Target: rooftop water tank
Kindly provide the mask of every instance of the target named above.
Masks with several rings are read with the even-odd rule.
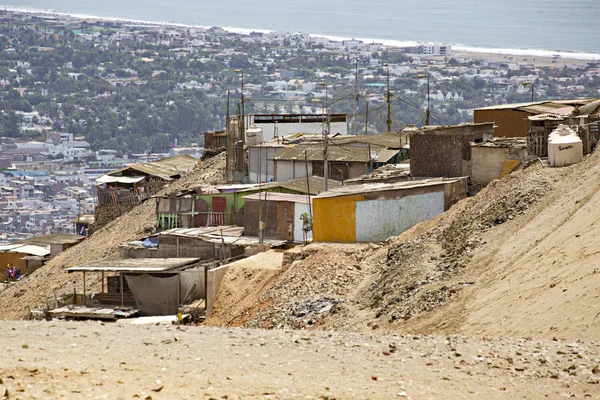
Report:
[[[570,165],[578,163],[583,160],[583,147],[582,142],[575,131],[571,129],[568,125],[561,124],[549,135],[548,142],[548,161],[551,167],[558,167]]]
[[[246,129],[246,144],[249,146],[255,146],[261,144],[263,141],[263,130],[255,125],[253,125]]]

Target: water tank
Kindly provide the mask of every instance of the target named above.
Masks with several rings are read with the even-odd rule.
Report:
[[[578,137],[577,133],[568,126],[561,123],[549,136],[548,141],[548,161],[551,167],[560,167],[575,164],[581,162],[583,158],[583,147],[581,139]]]
[[[246,144],[249,146],[254,146],[258,145],[263,142],[263,130],[255,125],[251,125],[246,131]]]

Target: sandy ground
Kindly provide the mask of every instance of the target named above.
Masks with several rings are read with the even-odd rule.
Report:
[[[456,337],[403,336],[331,332],[269,331],[162,325],[139,326],[94,322],[40,322],[8,321],[0,323],[0,335],[6,344],[0,363],[0,394],[10,399],[101,398],[184,399],[188,398],[233,399],[261,398],[380,399],[402,398],[423,399],[474,399],[587,397],[600,399],[599,345],[591,343],[511,339],[502,341]]]

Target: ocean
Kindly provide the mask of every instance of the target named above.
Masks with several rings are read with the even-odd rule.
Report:
[[[418,42],[436,42],[452,44],[454,49],[529,55],[541,55],[562,54],[585,59],[600,59],[600,30],[597,25],[600,18],[600,0],[582,0],[575,2],[552,0],[370,0],[305,0],[301,1],[277,0],[232,0],[209,2],[205,0],[85,0],[0,0],[0,8],[34,11],[43,11],[80,16],[87,16],[199,26],[221,26],[234,31],[269,30],[306,33],[334,38],[353,38],[393,45],[403,45]]]

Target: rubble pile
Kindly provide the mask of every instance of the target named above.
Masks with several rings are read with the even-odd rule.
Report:
[[[365,265],[367,258],[377,246],[371,245],[326,245],[312,245],[290,252],[284,256],[284,260],[294,259],[278,277],[277,281],[261,296],[260,301],[269,305],[258,310],[254,316],[246,325],[251,327],[272,328],[290,328],[299,329],[309,326],[318,325],[321,319],[334,314],[344,308],[345,299],[363,278]]]

